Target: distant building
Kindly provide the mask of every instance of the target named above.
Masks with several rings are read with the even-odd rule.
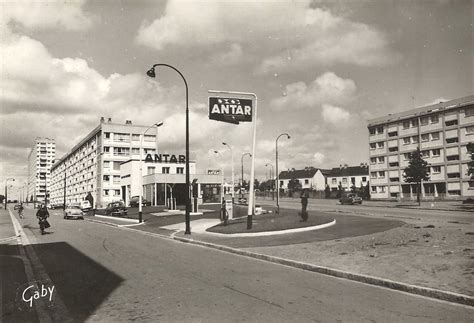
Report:
[[[291,179],[297,179],[301,184],[303,189],[307,189],[323,191],[325,189],[326,181],[324,173],[326,172],[326,170],[310,167],[306,167],[305,169],[297,170],[294,169],[280,172],[279,177],[279,185],[280,189],[288,190],[288,184]]]
[[[362,164],[358,166],[354,166],[340,165],[340,167],[332,168],[327,175],[327,183],[331,191],[337,191],[340,185],[344,191],[351,191],[353,187],[358,188],[366,186],[369,182],[369,168],[366,164]]]
[[[466,146],[470,142],[474,142],[474,95],[431,105],[374,119],[368,121],[369,139],[370,175],[371,197],[377,199],[416,199],[416,185],[404,182],[403,173],[408,164],[408,155],[419,147],[430,167],[430,180],[423,183],[421,193],[422,199],[457,199],[474,196],[474,178],[467,176],[467,164],[470,159]]]
[[[32,199],[41,203],[45,202],[47,191],[50,191],[51,171],[52,166],[55,160],[55,139],[37,137],[28,157],[28,190],[27,188],[28,195],[27,197],[29,201]]]

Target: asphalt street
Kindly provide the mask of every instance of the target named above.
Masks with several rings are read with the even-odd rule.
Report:
[[[474,316],[474,308],[449,303],[309,272],[158,237],[83,220],[63,220],[60,211],[52,211],[50,232],[42,237],[32,210],[27,208],[25,219],[20,221],[25,233],[33,246],[34,254],[38,261],[33,261],[34,273],[54,285],[57,292],[50,306],[42,310],[56,321],[86,321],[117,322],[137,320],[142,322],[171,321],[253,321],[302,322],[311,321],[330,322],[334,321],[355,322],[375,321],[380,322],[470,322]],[[36,316],[32,311],[29,321],[36,321]]]

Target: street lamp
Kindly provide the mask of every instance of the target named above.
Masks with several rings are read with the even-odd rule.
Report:
[[[139,162],[139,214],[139,223],[142,223],[142,205],[143,185],[143,176],[142,172],[143,158],[143,152],[142,154],[143,146],[143,139],[146,133],[153,127],[157,127],[157,128],[163,125],[163,122],[159,122],[154,124],[146,129],[141,136],[139,152],[140,159]]]
[[[234,204],[234,200],[235,196],[234,191],[235,186],[234,177],[234,158],[233,151],[230,145],[225,142],[222,142],[223,145],[228,147],[230,149],[231,153],[231,163],[232,181],[232,192],[231,190],[232,198],[232,204]]]
[[[251,157],[252,156],[251,153],[247,153],[249,152],[242,154],[241,159],[241,179],[240,192],[241,198],[243,198],[242,189],[244,181],[243,163],[243,157],[247,155]]]
[[[186,180],[186,188],[187,192],[186,197],[186,206],[185,219],[186,225],[185,234],[191,234],[190,223],[190,210],[191,206],[190,193],[189,154],[189,118],[188,95],[188,86],[186,80],[183,75],[179,70],[172,66],[167,64],[154,64],[151,69],[146,72],[149,77],[155,78],[155,67],[160,66],[164,66],[172,69],[178,73],[184,81],[186,94],[186,158],[185,162]]]
[[[13,178],[7,178],[5,181],[5,201],[4,199],[5,203],[5,211],[7,208],[7,200],[8,202],[7,197],[7,182],[10,180],[15,181],[15,179]]]
[[[274,200],[274,183],[273,179],[274,173],[274,168],[272,164],[268,163],[264,166],[268,167],[266,166],[271,166],[270,173],[270,179],[272,195],[272,200]]]
[[[276,201],[277,207],[277,213],[279,213],[279,179],[278,162],[278,141],[280,137],[286,135],[288,140],[289,139],[291,138],[289,134],[285,133],[281,133],[276,139],[276,180],[277,198],[277,203]]]
[[[225,193],[224,180],[224,169],[222,166],[221,183],[221,200],[220,202],[222,203],[225,197]],[[220,155],[219,151],[215,150],[214,149],[214,153],[220,156]]]

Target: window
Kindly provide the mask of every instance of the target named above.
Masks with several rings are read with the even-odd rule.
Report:
[[[429,140],[429,134],[422,134],[421,137],[422,142],[430,141]]]
[[[397,162],[393,162],[389,163],[389,166],[392,167],[398,167],[399,165],[399,163]]]
[[[439,116],[437,115],[433,115],[433,117],[432,115],[430,119],[431,123],[431,124],[435,124],[439,122]]]
[[[392,131],[394,132],[389,132],[388,135],[390,137],[394,137],[398,136],[398,132],[396,131]]]
[[[397,152],[398,151],[398,147],[390,147],[389,150],[389,152]]]
[[[375,135],[376,133],[376,129],[374,128],[370,128],[369,131],[370,136],[371,135]]]
[[[110,190],[106,189],[104,191],[104,196],[109,196],[109,191]]]
[[[384,142],[378,142],[377,145],[378,148],[380,149],[384,148]]]
[[[449,178],[460,178],[460,173],[458,172],[456,173],[448,173],[447,176]]]
[[[405,121],[404,123],[403,121],[403,129],[408,129],[410,126],[410,122],[409,121]]]
[[[307,179],[306,178],[304,182],[306,183],[304,184],[309,184],[309,180]]]
[[[337,184],[337,179],[336,178],[332,178],[332,184]]]
[[[108,175],[103,175],[103,181],[107,181],[107,183],[110,179],[110,176]]]
[[[416,119],[412,120],[411,124],[412,122],[412,127],[417,127],[418,125],[418,121],[419,120]]]
[[[121,190],[118,189],[114,190],[115,195],[114,193],[115,196],[120,196],[120,191]]]
[[[147,168],[147,173],[148,175],[156,173],[155,172],[155,167],[150,166],[148,167]]]
[[[371,157],[370,160],[371,165],[372,164],[376,164],[377,158],[375,157]]]
[[[456,125],[458,124],[458,120],[449,120],[451,121],[446,121],[445,124],[447,127]]]
[[[454,161],[459,160],[459,155],[450,155],[452,156],[448,156],[446,157],[447,161]]]
[[[474,126],[469,126],[467,127],[466,128],[466,134],[474,134]]]
[[[378,177],[381,178],[385,178],[385,171],[379,171],[378,173]]]
[[[378,163],[384,163],[385,161],[385,157],[381,156],[383,157],[379,157],[378,159]]]
[[[438,132],[433,132],[435,133],[431,133],[431,140],[434,141],[439,140],[440,136],[440,133]]]
[[[156,150],[155,149],[151,149],[145,148],[144,150],[145,154],[155,154]]]
[[[115,161],[113,163],[113,170],[120,170],[120,168],[121,162]]]
[[[424,158],[429,158],[430,156],[430,151],[428,150],[425,150],[421,151],[421,156]]]
[[[114,175],[113,178],[113,184],[120,184],[120,175]]]
[[[391,177],[390,180],[390,182],[399,182],[399,177]]]
[[[422,117],[420,120],[420,124],[423,125],[427,125],[429,120],[429,118],[427,117]]]
[[[113,150],[113,155],[116,156],[129,156],[130,154],[130,148],[126,147],[114,147]]]
[[[461,191],[459,190],[448,190],[448,194],[450,195],[457,196],[461,195]]]
[[[343,178],[342,181],[343,184],[347,184],[347,178]]]
[[[375,186],[371,186],[371,191],[372,193],[376,193],[377,191],[377,187]]]
[[[440,156],[440,149],[433,149],[432,152],[432,157],[436,157]]]
[[[104,146],[103,149],[104,154],[105,153],[109,153],[110,149],[110,147]]]
[[[110,139],[110,133],[108,132],[104,132],[104,138],[106,139]]]
[[[365,176],[362,177],[362,182],[366,182],[367,181],[367,177]]]
[[[130,142],[130,134],[124,133],[115,133],[114,136],[114,141],[126,142]]]
[[[139,155],[140,153],[140,148],[132,148],[132,155]]]
[[[280,187],[283,187],[284,183],[283,181],[280,181]]]
[[[176,171],[177,169],[177,174],[184,174],[184,168],[182,167],[177,167]]]
[[[351,177],[351,182],[354,186],[355,184],[355,177]]]
[[[465,116],[468,117],[474,116],[474,106],[469,106],[471,107],[466,107],[465,110]]]
[[[452,138],[448,138],[446,139],[446,143],[450,144],[451,143],[456,143],[458,142],[458,138],[456,137]]]
[[[370,149],[373,149],[371,150],[376,149],[376,144],[374,143],[370,143]]]
[[[140,141],[140,134],[132,134],[132,141]]]
[[[406,137],[402,139],[404,140],[403,141],[404,145],[410,144],[411,142],[410,137]]]
[[[381,193],[385,193],[386,189],[386,187],[384,186],[379,186],[379,192]]]
[[[145,135],[144,137],[144,141],[147,142],[151,142],[155,141],[156,137],[155,135]]]
[[[383,134],[384,130],[384,128],[382,127],[377,127],[377,133],[379,134]]]
[[[377,178],[377,172],[372,172],[370,173],[371,177],[372,178]]]
[[[169,174],[170,170],[170,167],[162,167],[162,174]]]
[[[433,166],[432,165],[431,170],[433,174],[437,174],[441,173],[441,166]]]
[[[413,144],[414,143],[418,143],[419,141],[419,140],[418,136],[413,136],[412,139]]]

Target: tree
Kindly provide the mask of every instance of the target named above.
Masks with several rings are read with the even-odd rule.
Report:
[[[405,179],[405,182],[410,183],[416,183],[417,191],[417,201],[420,206],[421,202],[420,200],[421,182],[430,179],[428,162],[423,159],[421,152],[418,147],[415,151],[409,154],[409,164],[405,169],[403,175]]]
[[[468,162],[468,171],[467,175],[474,176],[474,143],[471,142],[466,146],[468,154],[470,154],[471,161]]]
[[[337,196],[335,197],[340,198],[342,197],[342,194],[344,190],[342,185],[341,182],[339,182],[338,187]]]
[[[4,195],[0,195],[0,203],[4,203],[3,202],[5,198],[5,196]]]
[[[364,197],[366,200],[370,200],[370,189],[369,182],[367,182],[367,184],[364,189]]]
[[[330,185],[326,184],[325,191],[325,198],[330,198],[331,191],[329,186]]]
[[[302,186],[299,180],[295,178],[293,178],[289,181],[288,185],[288,189],[290,193],[291,196],[293,194],[291,193],[298,191],[302,189]]]

